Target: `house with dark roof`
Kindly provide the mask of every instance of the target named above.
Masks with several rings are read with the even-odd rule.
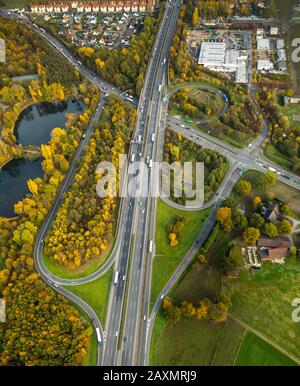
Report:
[[[277,221],[280,217],[280,209],[278,204],[277,203],[273,203],[275,204],[270,205],[267,209],[263,216],[266,221],[269,221],[273,223]]]

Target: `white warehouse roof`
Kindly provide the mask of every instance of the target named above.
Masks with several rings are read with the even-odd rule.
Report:
[[[257,65],[257,69],[261,71],[264,70],[273,70],[274,68],[274,66],[272,62],[268,60],[258,60]]]
[[[257,42],[257,50],[270,50],[270,40],[268,39],[258,39]]]
[[[221,65],[225,63],[226,49],[226,44],[224,43],[212,42],[204,42],[201,44],[201,48],[199,57],[198,62],[199,64],[208,65]]]

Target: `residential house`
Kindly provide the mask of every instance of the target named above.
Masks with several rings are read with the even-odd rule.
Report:
[[[37,5],[31,5],[31,9],[30,7],[32,13],[39,13],[39,6]]]
[[[72,1],[71,4],[71,8],[73,9],[77,9],[78,5],[78,1]]]
[[[115,3],[115,11],[117,12],[121,12],[123,9],[123,0],[116,0]]]
[[[124,2],[123,8],[124,6],[124,10],[127,12],[130,12],[131,8],[131,4],[130,1],[126,0]]]
[[[90,13],[92,11],[92,7],[90,3],[85,3],[84,9],[86,13]]]
[[[146,0],[141,0],[139,6],[139,11],[141,12],[145,12],[147,8],[147,4]]]
[[[97,1],[97,3],[95,2],[93,3],[92,4],[92,8],[93,12],[99,12],[100,10],[100,5]]]
[[[61,13],[61,5],[59,4],[54,4],[53,8],[53,12],[57,13]]]
[[[271,261],[274,263],[284,263],[285,258],[287,257],[290,250],[292,244],[289,238],[285,236],[281,236],[273,239],[265,237],[261,237],[258,241],[257,246],[259,251],[259,255],[262,261]]]
[[[48,4],[47,3],[46,8],[47,13],[52,13],[54,9],[53,4]]]
[[[46,13],[46,6],[44,5],[40,5],[39,8],[39,13]]]
[[[63,4],[61,7],[61,9],[63,13],[67,13],[69,10],[69,5],[67,4]]]
[[[271,205],[270,205],[267,209],[264,215],[264,219],[267,221],[275,223],[280,217],[280,209],[278,204],[276,203]]]
[[[134,12],[138,12],[139,8],[139,2],[135,0],[132,0],[131,3],[131,11]]]
[[[106,1],[102,1],[100,4],[100,11],[104,13],[108,12],[108,3]]]
[[[109,3],[108,1],[108,5],[107,9],[108,7],[108,12],[115,12],[115,1],[110,1]]]
[[[155,4],[155,0],[147,0],[147,7],[146,7],[148,12],[153,12],[154,10]]]
[[[84,4],[83,3],[79,3],[77,7],[77,12],[82,13],[84,12]]]

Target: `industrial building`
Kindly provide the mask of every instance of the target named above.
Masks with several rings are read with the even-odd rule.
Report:
[[[247,74],[247,60],[248,56],[246,52],[233,49],[226,49],[226,42],[201,42],[200,52],[198,60],[198,64],[202,64],[205,67],[215,71],[227,73],[235,73],[236,82],[241,83],[247,83],[248,79]]]

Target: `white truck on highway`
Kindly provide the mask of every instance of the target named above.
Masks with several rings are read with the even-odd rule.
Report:
[[[116,287],[118,284],[119,272],[118,269],[115,273],[114,278],[114,286]]]
[[[97,337],[98,345],[101,345],[102,344],[102,340],[99,327],[96,327],[96,333]]]
[[[153,240],[150,240],[149,245],[149,253],[152,253],[153,251]]]
[[[151,139],[152,142],[156,141],[155,140],[155,133],[153,133]]]
[[[131,158],[131,162],[134,162],[135,158],[135,154],[133,154]]]

